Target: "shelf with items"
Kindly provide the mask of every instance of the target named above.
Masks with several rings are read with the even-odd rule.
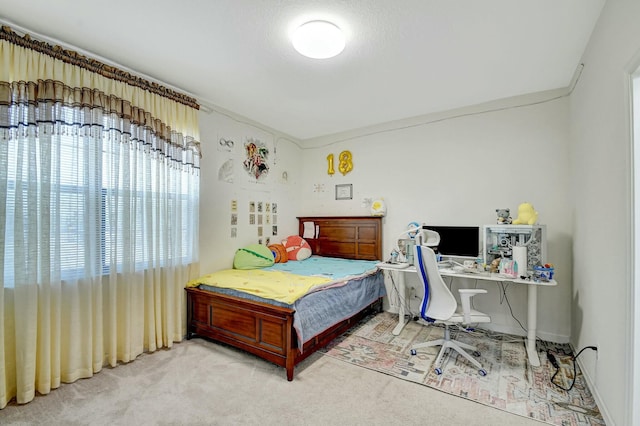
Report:
[[[495,259],[501,258],[508,259],[513,259],[513,246],[523,246],[527,247],[527,270],[531,271],[535,265],[545,265],[547,255],[546,238],[546,225],[505,225],[497,224],[495,225],[484,225],[483,230],[483,246],[484,262],[488,265]]]

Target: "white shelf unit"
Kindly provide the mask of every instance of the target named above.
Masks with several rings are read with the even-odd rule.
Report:
[[[547,255],[546,232],[546,225],[483,225],[483,246],[484,260],[485,264],[491,263],[494,259],[502,257],[503,258],[512,259],[512,247],[515,245],[527,245],[527,270],[533,270],[533,266],[546,263]]]

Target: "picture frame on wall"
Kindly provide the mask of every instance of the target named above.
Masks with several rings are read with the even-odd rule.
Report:
[[[335,185],[335,199],[338,200],[349,200],[353,199],[353,185],[351,184],[337,184],[339,185]]]

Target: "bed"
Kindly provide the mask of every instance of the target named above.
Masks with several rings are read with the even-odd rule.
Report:
[[[347,316],[338,318],[301,339],[295,326],[308,308],[301,308],[301,302],[291,305],[274,302],[235,291],[222,292],[202,285],[185,289],[187,296],[187,338],[200,337],[227,344],[248,352],[285,368],[287,380],[293,380],[296,365],[343,333],[368,314],[381,311],[384,292],[384,281],[381,270],[361,278],[349,280],[349,284],[336,286],[311,293],[302,299],[307,299],[307,306],[314,306],[310,299],[319,295],[333,297],[335,305],[341,305],[339,291],[347,291],[352,282],[357,283],[372,294],[377,293]],[[314,255],[331,258],[376,261],[382,260],[382,218],[369,216],[355,217],[299,217],[299,233],[310,245]]]

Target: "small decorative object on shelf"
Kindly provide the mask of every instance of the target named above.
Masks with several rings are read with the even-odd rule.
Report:
[[[547,282],[552,280],[554,275],[554,268],[552,264],[546,264],[542,266],[537,265],[533,267],[533,277],[534,281],[539,282]]]
[[[518,217],[511,222],[515,225],[535,225],[538,220],[538,212],[534,208],[532,204],[527,202],[519,204],[518,211]]]
[[[510,209],[506,208],[508,209],[496,209],[497,219],[497,224],[503,224],[507,225],[512,223],[512,218],[510,215]]]

